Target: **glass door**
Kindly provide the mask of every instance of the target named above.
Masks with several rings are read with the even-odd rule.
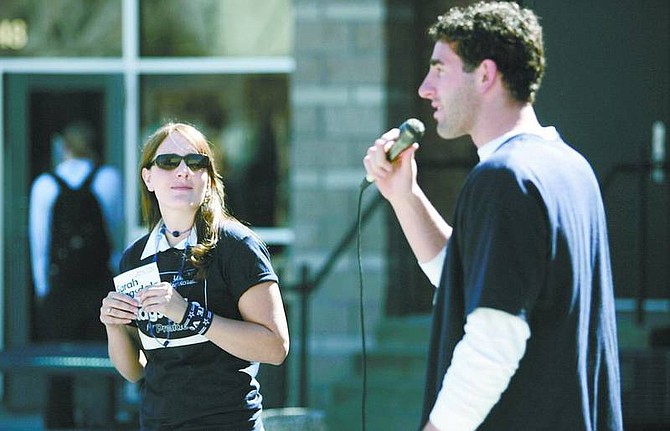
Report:
[[[77,122],[89,123],[94,132],[94,141],[100,162],[122,169],[123,155],[123,113],[123,78],[119,75],[65,75],[7,74],[4,103],[5,120],[4,189],[4,261],[5,286],[12,286],[5,290],[5,345],[9,347],[30,343],[34,338],[34,297],[30,261],[28,217],[30,192],[33,180],[41,173],[52,170],[60,158],[59,139],[63,129],[68,125]],[[29,377],[14,375],[6,379],[5,400],[16,407],[31,407],[42,399],[31,391],[24,391],[32,383],[21,380]],[[123,232],[113,232],[120,244],[123,238]]]

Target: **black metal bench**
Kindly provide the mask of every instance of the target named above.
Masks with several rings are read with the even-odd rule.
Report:
[[[32,371],[47,374],[56,374],[77,375],[81,373],[98,373],[110,375],[118,375],[108,356],[106,344],[98,343],[46,343],[42,344],[29,344],[13,347],[0,351],[0,370],[7,372],[18,371]]]
[[[69,342],[61,343],[36,343],[10,347],[0,351],[0,371],[7,373],[37,373],[45,375],[59,375],[80,376],[84,374],[93,374],[110,378],[113,383],[111,390],[113,392],[118,383],[123,379],[114,367],[108,355],[107,345],[103,343]],[[116,412],[116,400],[112,392],[105,400],[109,412]]]

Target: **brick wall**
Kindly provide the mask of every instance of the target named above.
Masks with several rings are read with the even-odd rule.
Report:
[[[346,233],[355,223],[359,185],[364,175],[362,160],[366,149],[386,126],[387,113],[386,88],[385,6],[383,0],[295,0],[294,5],[296,25],[295,48],[296,69],[290,85],[292,129],[290,208],[292,224],[296,238],[291,250],[291,270],[288,276],[295,281],[301,265],[307,264],[313,273],[319,270]],[[323,408],[328,401],[328,384],[351,372],[351,353],[360,350],[359,297],[356,246],[354,241],[310,299],[310,406]],[[385,232],[383,211],[379,211],[365,227],[362,239],[367,333],[371,333],[378,321],[383,304]],[[299,309],[296,305],[291,321],[294,347],[299,345],[299,322],[296,318]],[[299,353],[295,349],[292,353],[292,388],[296,386]],[[365,203],[378,192],[370,187],[364,196]],[[288,398],[297,401],[294,388]]]

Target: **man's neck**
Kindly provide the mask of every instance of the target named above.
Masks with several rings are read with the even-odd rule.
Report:
[[[482,120],[480,125],[473,130],[471,137],[476,147],[479,148],[496,138],[508,133],[516,131],[522,131],[527,132],[538,131],[542,128],[530,103],[520,105],[507,104],[504,106],[492,106],[488,113],[484,112],[480,117]]]

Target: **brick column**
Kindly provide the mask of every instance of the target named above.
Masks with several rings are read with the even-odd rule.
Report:
[[[296,281],[301,265],[308,264],[313,274],[320,269],[350,227],[355,223],[359,185],[364,175],[362,159],[368,146],[387,126],[385,11],[384,0],[295,0],[294,5],[296,23],[295,56],[297,66],[290,85],[290,99],[292,122],[290,217],[296,238],[291,250],[291,280]],[[351,372],[350,355],[360,349],[360,329],[358,318],[359,279],[358,279],[355,241],[310,299],[310,406],[325,407],[328,395],[327,384]],[[384,258],[386,241],[383,211],[379,211],[365,227],[362,239],[367,333],[376,326],[382,307],[382,288],[385,284]],[[296,301],[292,321],[292,337],[299,344],[299,308]],[[298,350],[293,352],[292,370],[297,371]],[[364,197],[366,202],[378,192],[370,187]],[[298,372],[293,372],[292,384],[294,388]],[[289,394],[289,399],[297,399],[295,394]]]

